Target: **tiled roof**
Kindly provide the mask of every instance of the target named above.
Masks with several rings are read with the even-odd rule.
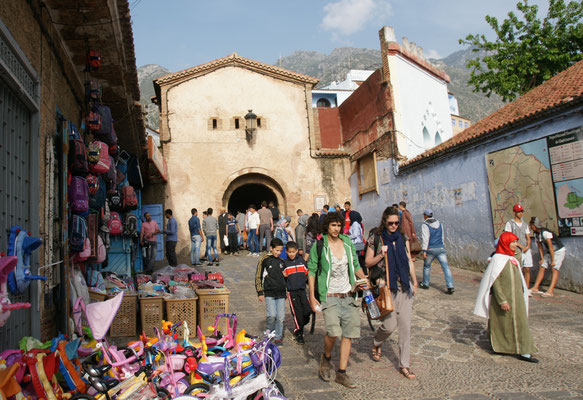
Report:
[[[236,51],[228,56],[218,59],[190,68],[174,73],[166,75],[154,80],[154,85],[161,85],[183,79],[193,75],[197,75],[201,73],[230,65],[239,65],[260,71],[269,75],[282,78],[282,79],[295,81],[314,85],[318,83],[319,79],[294,72],[275,66],[264,63],[239,56]]]
[[[328,157],[332,158],[341,157],[348,157],[351,155],[349,154],[343,150],[325,149],[321,150],[316,151],[316,155],[320,157]]]
[[[508,104],[464,130],[454,137],[402,164],[401,167],[409,167],[450,151],[455,151],[456,147],[501,133],[507,128],[538,118],[558,107],[566,106],[570,103],[583,100],[583,60],[558,74],[546,82],[528,92],[513,102]]]

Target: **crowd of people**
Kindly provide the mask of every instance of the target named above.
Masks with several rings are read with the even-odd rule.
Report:
[[[371,346],[371,359],[381,361],[383,342],[398,329],[399,368],[404,378],[415,379],[416,375],[411,368],[410,353],[412,304],[418,288],[429,290],[431,263],[436,258],[444,273],[447,296],[456,292],[445,249],[445,228],[430,209],[424,210],[420,239],[417,235],[414,222],[405,202],[387,207],[382,213],[379,226],[370,228],[366,239],[361,213],[353,210],[348,200],[343,207],[325,205],[319,213],[307,214],[298,209],[295,231],[290,228],[291,217],[283,215],[274,204],[263,201],[259,209],[252,203],[245,212],[230,213],[221,208],[218,219],[214,217],[212,207],[205,211],[201,222],[195,208],[188,223],[191,236],[191,263],[196,266],[201,265],[200,246],[205,239],[207,265],[219,265],[218,245],[222,253],[237,256],[242,249],[247,249],[249,256],[259,257],[255,282],[259,301],[265,304],[267,329],[275,331],[277,344],[282,345],[286,298],[290,306],[296,343],[304,344],[304,328],[318,312],[323,316],[326,330],[320,362],[319,377],[330,382],[332,373],[331,353],[337,340],[341,343],[335,381],[349,388],[357,386],[346,373],[352,340],[360,337],[360,320],[357,296],[361,290],[386,286],[390,292],[394,310],[381,316]],[[537,351],[528,326],[528,298],[534,294],[552,297],[566,250],[557,235],[544,227],[538,218],[533,217],[527,225],[522,219],[524,208],[519,203],[513,207],[514,218],[507,222],[504,232],[495,243],[496,249],[489,261],[479,289],[474,311],[476,315],[487,318],[489,336],[494,352],[518,355],[521,360],[538,363],[532,355]],[[157,233],[166,234],[166,255],[169,263],[176,262],[176,222],[172,216],[172,210],[166,210],[167,226],[162,232],[146,213],[142,233],[142,242],[154,241]],[[530,269],[533,265],[531,246],[531,232],[537,244],[541,266],[531,289]],[[543,294],[539,287],[548,268],[552,270],[550,287]],[[414,265],[415,257],[423,258],[422,280],[418,283]]]

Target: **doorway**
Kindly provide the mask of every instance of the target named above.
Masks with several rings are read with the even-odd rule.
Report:
[[[254,183],[249,183],[241,186],[234,190],[232,194],[230,195],[227,207],[229,211],[236,214],[239,210],[244,212],[250,204],[254,204],[258,210],[261,206],[261,202],[266,201],[268,202],[273,201],[277,206],[277,197],[273,191],[268,187],[262,184]]]

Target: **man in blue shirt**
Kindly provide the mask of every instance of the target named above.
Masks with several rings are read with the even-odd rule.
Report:
[[[449,266],[444,245],[444,229],[442,224],[433,217],[433,212],[430,208],[424,211],[424,222],[422,225],[422,254],[424,259],[423,280],[419,285],[420,289],[429,289],[431,263],[437,257],[443,271],[447,287],[446,294],[450,295],[454,293],[454,284],[452,275]]]
[[[177,239],[177,220],[171,215],[173,214],[171,209],[168,209],[165,211],[165,215],[168,220],[166,227],[163,233],[166,235],[166,257],[169,265],[173,266],[177,265],[176,251]]]
[[[191,240],[191,264],[194,266],[200,266],[200,247],[204,236],[202,232],[201,225],[200,221],[198,217],[198,212],[196,208],[193,208],[191,211],[192,216],[188,222]]]

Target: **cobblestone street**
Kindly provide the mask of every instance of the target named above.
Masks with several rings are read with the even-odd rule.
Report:
[[[374,362],[370,356],[373,333],[368,326],[365,315],[361,313],[361,339],[353,343],[348,373],[358,384],[357,389],[349,390],[335,383],[325,383],[317,376],[318,362],[322,349],[324,329],[323,318],[319,315],[314,335],[306,334],[306,346],[294,344],[289,309],[286,303],[285,339],[282,349],[283,360],[278,379],[283,383],[286,394],[290,399],[386,399],[390,398],[433,399],[568,399],[583,398],[582,360],[583,350],[583,295],[557,290],[554,299],[531,298],[529,323],[539,352],[536,356],[540,360],[539,364],[526,363],[515,358],[492,353],[486,333],[486,320],[472,315],[475,297],[481,277],[479,273],[452,268],[456,291],[452,296],[446,296],[443,276],[440,266],[433,264],[431,286],[428,290],[420,290],[415,300],[412,327],[412,369],[417,375],[417,380],[409,381],[398,372],[398,350],[396,333],[383,345],[381,362]],[[265,306],[258,302],[254,287],[254,276],[257,259],[243,252],[239,257],[225,256],[218,270],[224,274],[226,286],[231,290],[230,311],[237,313],[241,327],[252,333],[260,333],[265,327]],[[338,360],[338,344],[331,358],[336,367]],[[417,261],[417,276],[421,275],[422,263]]]

